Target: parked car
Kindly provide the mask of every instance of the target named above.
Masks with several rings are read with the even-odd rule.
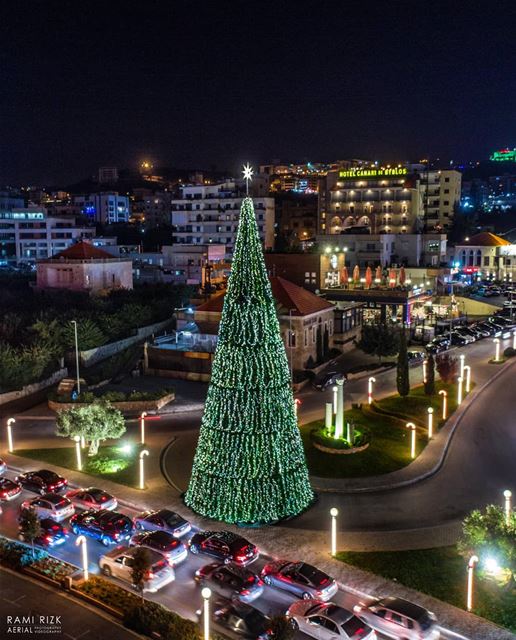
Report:
[[[312,383],[313,387],[319,391],[323,391],[327,389],[327,388],[336,384],[338,380],[346,380],[346,376],[343,372],[330,371],[332,372],[327,372],[315,377]]]
[[[4,474],[7,468],[7,466],[6,462],[2,459],[0,457],[0,474]]]
[[[426,357],[426,353],[422,351],[418,350],[419,351],[409,351],[407,352],[408,362],[414,364],[422,362]]]
[[[429,343],[425,347],[428,353],[434,354],[439,353],[446,350],[450,348],[450,343],[449,339],[441,336],[435,338]]]
[[[311,637],[323,640],[335,640],[339,639],[346,640],[376,640],[376,633],[353,613],[333,603],[326,603],[315,600],[296,602],[291,605],[287,612],[287,616],[294,628]]]
[[[488,336],[491,336],[495,334],[497,330],[492,324],[485,321],[477,323],[477,327],[481,330],[488,334]]]
[[[238,635],[249,640],[274,640],[274,635],[271,626],[271,619],[266,615],[248,604],[243,603],[237,600],[231,601],[221,598],[217,598],[213,605],[213,623]]]
[[[0,477],[0,500],[9,501],[17,497],[21,494],[22,490],[21,485],[5,477]]]
[[[237,599],[246,603],[250,603],[260,596],[263,592],[263,582],[260,577],[248,569],[232,563],[227,564],[217,563],[212,563],[197,570],[195,574],[195,580],[200,584],[204,586],[208,586],[211,590],[221,596],[231,599]]]
[[[516,299],[516,289],[511,287],[506,287],[503,292],[503,296],[509,298],[514,297],[515,301]]]
[[[489,329],[481,323],[476,323],[472,325],[469,326],[481,337],[489,337],[491,334]]]
[[[450,334],[451,340],[451,345],[456,346],[464,346],[469,343],[474,341],[469,338],[467,338],[461,334],[456,331],[454,331]]]
[[[370,626],[382,634],[391,638],[407,640],[437,640],[440,636],[435,615],[422,607],[401,598],[393,597],[387,597],[375,601],[369,605],[361,604],[354,607],[355,613]]]
[[[453,332],[452,333],[452,345],[453,343],[453,333],[457,333],[465,339],[468,344],[476,341],[478,339],[477,338],[476,334],[466,327],[459,327]]]
[[[257,547],[244,538],[232,532],[226,531],[199,531],[194,534],[189,542],[190,551],[194,554],[203,553],[214,557],[227,563],[234,562],[241,566],[245,566],[256,560],[259,556],[259,551]]]
[[[338,586],[335,580],[315,567],[303,562],[293,562],[278,560],[266,564],[262,570],[261,576],[265,584],[279,588],[290,592],[306,600],[315,598],[319,600],[328,601],[338,592]]]
[[[482,286],[478,289],[477,294],[478,296],[489,297],[495,296],[496,294],[492,291],[490,287]]]
[[[134,555],[138,547],[131,547],[117,546],[117,547],[101,556],[99,560],[99,566],[103,574],[107,576],[112,576],[133,585],[132,578],[132,567]],[[153,593],[175,580],[175,575],[174,570],[169,564],[166,558],[157,551],[149,550],[149,567],[145,578],[143,591]]]
[[[130,546],[143,546],[159,552],[164,555],[171,566],[175,566],[185,560],[188,555],[187,547],[177,538],[171,534],[164,531],[151,531],[147,532],[142,532],[134,534],[130,540]]]
[[[32,471],[20,474],[15,479],[23,488],[42,495],[51,492],[58,492],[64,490],[69,482],[66,479],[52,471],[44,469],[36,471]]]
[[[491,319],[497,324],[500,325],[505,329],[511,329],[515,327],[516,327],[516,320],[509,317],[504,316],[500,315],[501,316],[495,316]]]
[[[92,509],[95,510],[101,509],[112,510],[116,509],[118,505],[117,499],[108,493],[101,489],[90,487],[85,489],[83,488],[74,489],[67,492],[66,495],[74,504],[78,508],[86,510]]]
[[[134,525],[136,529],[146,531],[154,531],[156,530],[165,531],[177,537],[180,537],[190,532],[191,528],[190,523],[174,511],[166,509],[158,509],[160,510],[146,511],[141,513],[133,519]]]
[[[70,527],[74,534],[83,534],[99,540],[106,546],[119,543],[130,538],[133,532],[133,525],[131,519],[127,516],[117,512],[106,510],[88,510],[74,515],[70,521]]]
[[[61,524],[50,518],[44,518],[40,520],[41,534],[34,541],[34,543],[40,546],[51,547],[63,544],[69,536],[68,530]],[[25,536],[20,526],[18,537],[20,540],[25,541]]]
[[[75,510],[74,506],[68,498],[52,493],[47,493],[39,497],[29,500],[23,501],[20,506],[20,511],[26,509],[30,509],[34,510],[40,519],[47,518],[51,518],[57,522],[61,522],[74,514]]]

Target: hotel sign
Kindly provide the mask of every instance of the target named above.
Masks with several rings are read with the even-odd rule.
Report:
[[[339,179],[371,179],[389,177],[402,177],[408,175],[408,169],[405,167],[374,167],[370,168],[364,167],[353,167],[346,170],[341,170],[339,173]]]
[[[516,149],[511,149],[506,148],[495,152],[490,156],[490,160],[496,162],[506,162],[504,161],[516,162]]]

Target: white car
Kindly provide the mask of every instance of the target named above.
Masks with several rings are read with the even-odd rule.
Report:
[[[327,603],[316,600],[304,600],[292,604],[286,614],[294,628],[311,637],[320,640],[377,640],[376,632],[366,624],[353,613],[333,603]]]
[[[40,519],[51,518],[57,522],[64,520],[72,516],[75,512],[74,506],[68,498],[52,493],[47,493],[31,500],[25,500],[21,505],[20,510],[30,509],[34,510]]]
[[[99,566],[104,575],[115,577],[132,585],[132,567],[133,557],[140,547],[130,547],[118,546],[99,558]],[[149,555],[150,561],[146,579],[144,585],[144,591],[154,593],[166,585],[175,580],[175,574],[174,569],[170,566],[166,557],[162,554],[156,551],[150,549],[146,549]]]
[[[111,510],[115,510],[118,505],[117,499],[115,497],[101,489],[93,487],[81,488],[71,490],[66,493],[66,497],[72,501],[77,508],[88,510],[92,509],[95,510],[104,509]]]
[[[384,636],[398,640],[439,640],[440,633],[435,615],[418,605],[397,597],[386,597],[367,604],[361,604],[354,607],[355,614],[362,620]]]

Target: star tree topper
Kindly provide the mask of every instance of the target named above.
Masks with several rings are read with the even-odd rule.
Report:
[[[253,173],[253,169],[248,162],[246,166],[244,164],[242,173],[246,182],[246,192],[247,196],[248,194],[249,181],[252,180]]]

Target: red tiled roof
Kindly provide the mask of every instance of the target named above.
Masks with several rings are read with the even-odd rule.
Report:
[[[291,309],[293,316],[304,316],[328,309],[333,308],[333,304],[303,288],[281,277],[270,277],[270,281],[273,295],[278,307],[278,311],[280,315],[287,315]],[[197,307],[195,311],[221,313],[225,293],[223,292],[214,296],[207,302]]]
[[[481,232],[481,233],[471,236],[467,242],[465,242],[459,246],[469,245],[474,246],[504,246],[512,244],[507,240],[489,232]]]
[[[53,256],[53,258],[61,258],[75,260],[102,259],[113,259],[114,256],[103,250],[98,248],[87,242],[80,242],[73,245]]]

